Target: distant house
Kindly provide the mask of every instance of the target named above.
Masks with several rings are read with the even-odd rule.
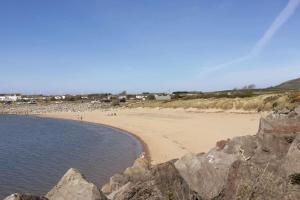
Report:
[[[141,100],[145,100],[147,96],[145,95],[136,95],[136,99]]]
[[[157,95],[153,95],[155,96],[155,100],[162,101],[166,101],[171,100],[171,95],[161,95],[155,94]]]
[[[0,101],[5,102],[14,102],[21,99],[21,95],[17,94],[1,94],[0,97]]]
[[[63,96],[55,96],[54,99],[57,100],[63,100],[67,97]]]
[[[119,95],[118,98],[119,100],[124,99],[125,99],[126,101],[127,97],[126,95]]]

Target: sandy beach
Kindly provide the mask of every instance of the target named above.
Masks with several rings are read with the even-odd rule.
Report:
[[[195,153],[206,152],[211,148],[215,146],[216,141],[237,136],[256,134],[259,124],[259,119],[261,115],[257,113],[246,113],[200,112],[195,110],[173,109],[162,109],[140,108],[134,109],[112,109],[100,111],[78,112],[59,112],[42,114],[39,116],[65,119],[80,120],[96,123],[108,125],[125,130],[135,135],[145,143],[153,164],[161,163],[172,159],[179,158],[185,154],[190,152]]]

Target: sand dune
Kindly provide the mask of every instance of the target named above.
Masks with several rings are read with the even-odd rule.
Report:
[[[198,112],[194,110],[190,111],[181,109],[157,109],[138,108],[134,109],[112,109],[104,111],[83,112],[79,113],[69,112],[63,112],[43,114],[41,116],[78,120],[82,117],[83,121],[105,124],[123,129],[134,134],[144,141],[148,148],[153,164],[159,163],[176,158],[178,158],[189,152],[197,153],[204,152],[215,146],[216,141],[243,135],[255,134],[258,129],[260,114],[254,113],[212,113],[208,113]]]

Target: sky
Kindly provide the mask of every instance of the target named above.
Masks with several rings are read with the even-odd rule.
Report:
[[[145,92],[169,92],[183,90],[211,91],[238,88],[248,84],[254,84],[258,87],[266,87],[279,84],[283,81],[300,77],[300,0],[158,0],[13,0],[0,0],[0,93],[57,94],[70,94],[112,92],[116,93],[125,90],[132,93]]]

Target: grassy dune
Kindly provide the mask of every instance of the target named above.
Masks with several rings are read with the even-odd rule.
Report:
[[[228,98],[224,97],[218,98],[215,97],[211,98],[184,99],[176,99],[168,101],[160,101],[152,100],[135,103],[129,104],[128,103],[128,107],[134,108],[139,107],[148,107],[155,108],[153,107],[166,108],[186,108],[209,109],[232,110],[259,111],[269,111],[275,109],[289,108],[293,108],[300,100],[300,93],[284,93],[278,94],[266,94],[256,95],[251,97],[237,98]]]

